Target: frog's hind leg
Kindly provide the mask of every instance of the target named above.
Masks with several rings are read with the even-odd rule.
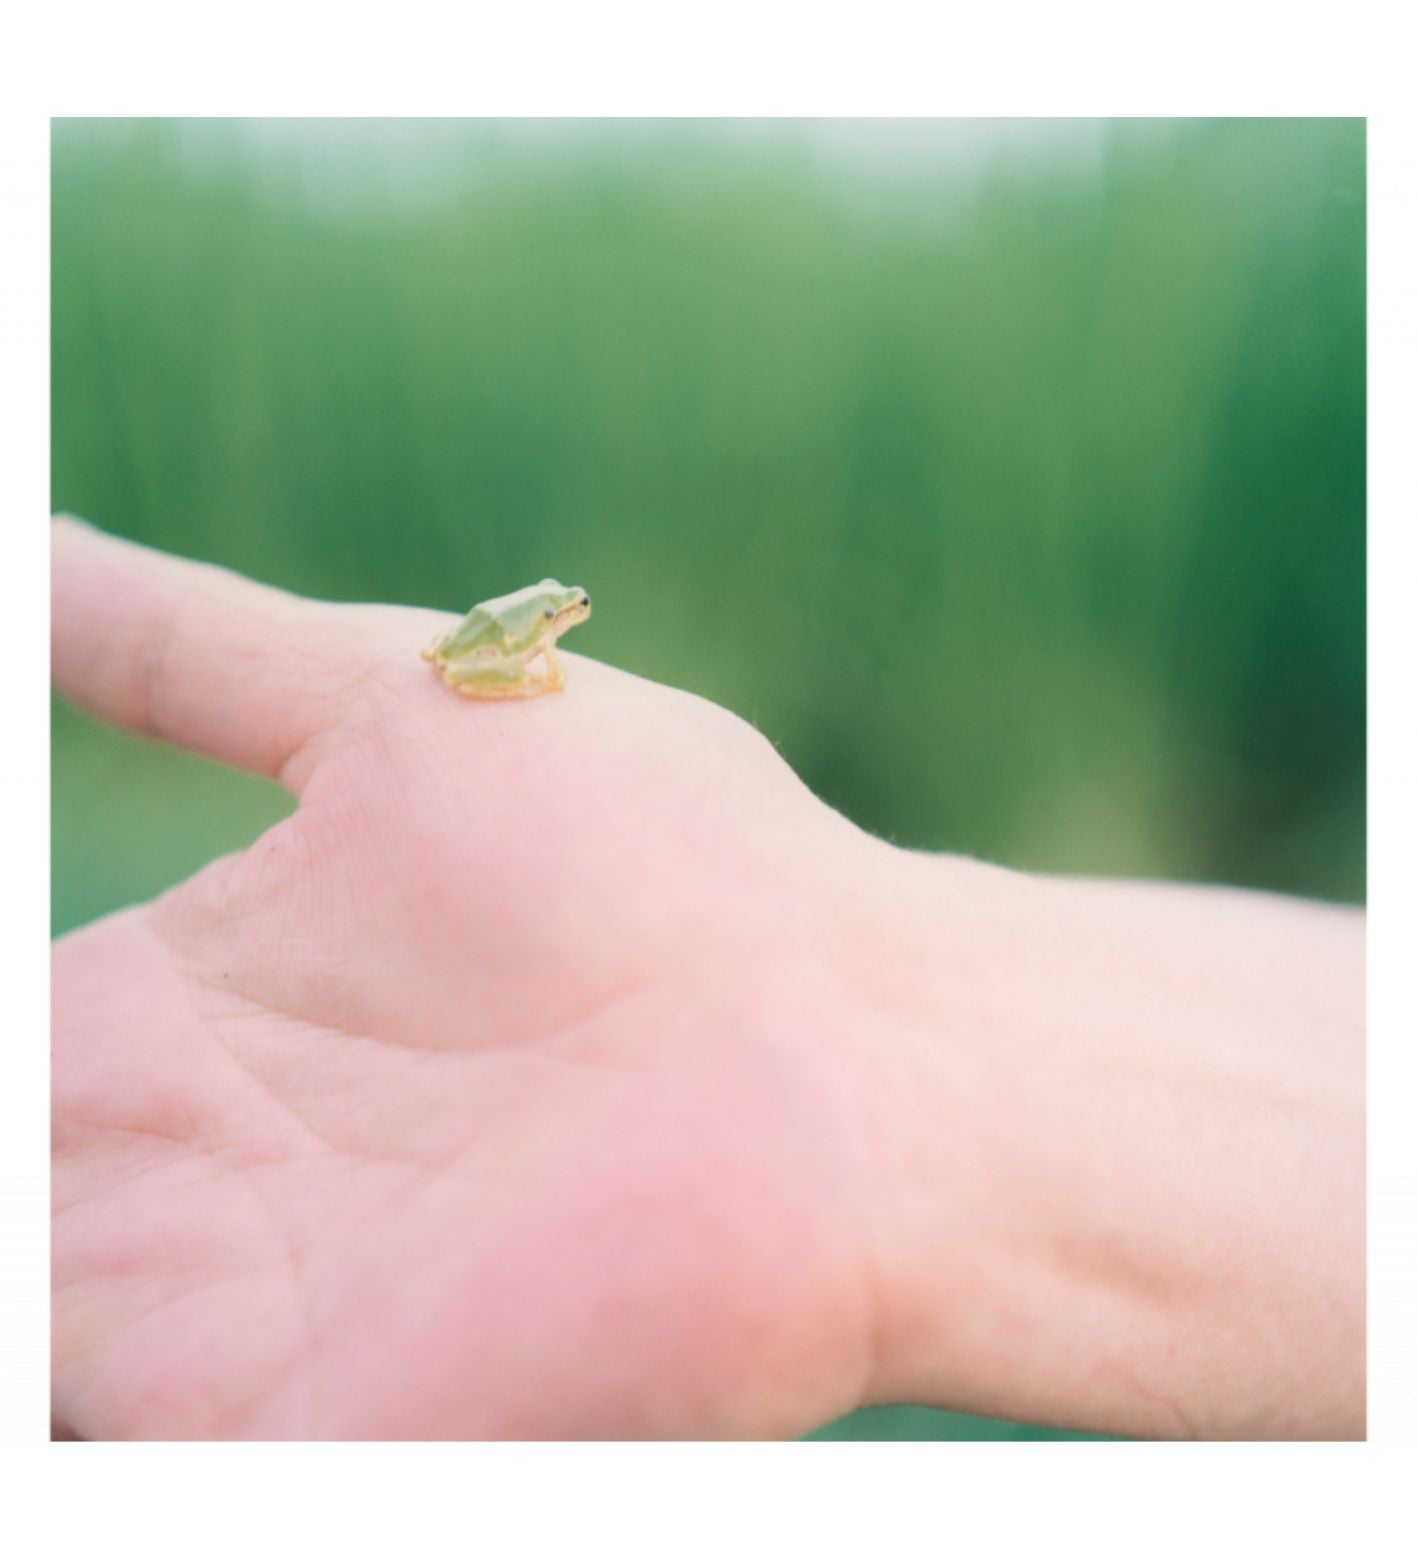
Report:
[[[474,666],[470,668],[448,667],[444,680],[465,696],[487,698],[512,698],[531,697],[541,693],[562,691],[565,684],[564,671],[550,644],[519,661],[491,666]]]
[[[531,697],[541,692],[558,689],[561,684],[530,671],[525,663],[450,665],[443,670],[443,681],[464,697],[486,699],[506,699]]]
[[[464,697],[490,699],[516,698],[530,696],[538,690],[538,680],[529,677],[523,667],[515,664],[506,664],[494,666],[472,664],[459,666],[455,664],[445,667],[442,674],[445,684]]]

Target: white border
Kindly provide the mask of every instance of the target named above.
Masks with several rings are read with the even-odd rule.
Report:
[[[1413,467],[1413,362],[1417,347],[1417,308],[1414,303],[1417,251],[1411,199],[1417,176],[1412,123],[1384,116],[1369,132],[1369,908],[1369,1439],[1417,1441],[1417,1171],[1413,1167],[1417,1130],[1417,1013],[1414,1009],[1414,884],[1417,880],[1417,656],[1413,594],[1417,586],[1417,488]]]
[[[43,1189],[47,998],[40,932],[47,898],[45,711],[36,647],[43,640],[47,474],[47,119],[50,114],[353,113],[940,114],[1371,113],[1373,238],[1371,686],[1372,690],[1372,1439],[1414,1434],[1416,1227],[1413,1193],[1412,885],[1417,879],[1414,741],[1412,398],[1413,142],[1404,110],[1410,61],[1385,8],[1351,3],[1338,12],[1232,3],[1177,8],[1024,6],[872,8],[523,6],[489,19],[471,8],[409,6],[362,13],[344,6],[70,6],[9,23],[6,134],[0,144],[6,240],[1,246],[8,602],[4,613],[12,736],[3,814],[10,828],[4,924],[12,1019],[5,1027],[3,1238],[3,1426],[42,1434],[46,1384]],[[1403,1464],[1380,1447],[799,1446],[795,1447],[60,1447],[37,1441],[7,1471],[9,1532],[28,1506],[48,1552],[202,1552],[401,1551],[492,1543],[497,1553],[623,1549],[638,1530],[662,1553],[908,1551],[949,1542],[1001,1553],[1122,1547],[1149,1552],[1393,1552],[1380,1534]]]

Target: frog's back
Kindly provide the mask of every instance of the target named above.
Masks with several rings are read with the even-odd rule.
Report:
[[[465,653],[481,648],[498,648],[503,644],[504,634],[500,619],[482,604],[473,608],[447,639],[443,647],[444,653]]]

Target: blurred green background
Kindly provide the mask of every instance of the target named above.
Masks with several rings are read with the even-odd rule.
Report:
[[[110,530],[312,594],[456,608],[549,574],[584,582],[598,605],[574,649],[713,698],[757,723],[817,792],[866,827],[909,846],[964,852],[1028,868],[1218,880],[1353,902],[1365,894],[1365,133],[1360,120],[808,122],[58,121],[53,138],[53,502]],[[56,703],[53,726],[54,932],[159,890],[285,813],[274,787],[107,732]],[[1042,1438],[1046,1432],[903,1408],[855,1415],[823,1437]]]

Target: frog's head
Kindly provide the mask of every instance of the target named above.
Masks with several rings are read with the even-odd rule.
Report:
[[[503,612],[503,623],[509,646],[514,649],[527,649],[537,644],[554,640],[589,617],[592,606],[588,594],[580,587],[567,587],[554,580],[548,579],[522,593],[515,605]]]

